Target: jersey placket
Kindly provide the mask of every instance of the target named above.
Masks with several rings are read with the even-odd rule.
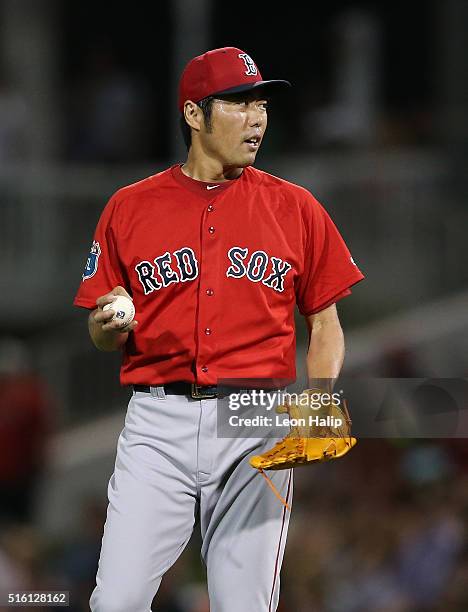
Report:
[[[219,327],[219,314],[220,268],[222,259],[221,246],[222,241],[220,221],[216,200],[206,205],[202,219],[201,236],[201,251],[198,318],[197,322],[198,330],[198,346],[196,368],[197,382],[202,385],[215,384],[217,380],[213,379],[214,358],[221,331]]]

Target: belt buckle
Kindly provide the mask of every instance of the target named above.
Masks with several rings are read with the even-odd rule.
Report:
[[[214,393],[204,393],[199,391],[202,387],[202,385],[199,385],[195,383],[191,383],[191,397],[194,399],[209,399],[216,398],[217,396],[216,392]]]

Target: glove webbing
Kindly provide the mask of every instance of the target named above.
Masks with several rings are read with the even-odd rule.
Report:
[[[285,507],[290,511],[290,507],[287,502],[281,495],[269,477],[267,476],[262,468],[257,468],[260,473],[265,479],[267,483],[277,497]]]
[[[262,468],[257,469],[266,481],[268,485],[272,490],[275,495],[285,507],[289,510],[291,509],[287,502],[281,495],[269,477],[267,476]],[[351,444],[351,432],[350,427],[352,423],[347,406],[347,402],[344,398],[343,403],[343,410],[346,421],[348,425],[348,431],[349,435],[344,437],[348,437]],[[327,460],[327,455],[325,452],[324,460]]]

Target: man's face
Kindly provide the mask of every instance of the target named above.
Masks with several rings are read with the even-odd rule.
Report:
[[[253,164],[267,126],[267,100],[261,91],[227,95],[214,99],[212,108],[211,127],[203,125],[200,134],[200,142],[204,150],[210,157],[214,157],[220,161],[224,167],[245,167]]]

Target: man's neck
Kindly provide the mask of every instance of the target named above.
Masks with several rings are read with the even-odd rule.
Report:
[[[243,173],[243,168],[229,167],[225,167],[217,160],[206,157],[202,159],[196,159],[191,148],[186,163],[181,168],[182,172],[187,176],[199,181],[207,182],[220,183],[237,178]]]

